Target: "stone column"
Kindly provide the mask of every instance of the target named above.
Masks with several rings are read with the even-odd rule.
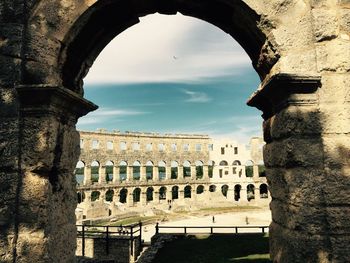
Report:
[[[127,166],[126,170],[127,169],[126,173],[127,175],[126,181],[128,182],[132,182],[133,180],[133,167],[131,166]]]
[[[259,170],[258,165],[255,165],[254,163],[253,168],[253,177],[254,179],[258,179],[259,177]]]
[[[249,201],[247,199],[247,185],[242,185],[242,187],[240,191],[240,197],[239,202],[245,202]]]
[[[141,189],[140,200],[140,204],[143,206],[147,205],[147,196],[146,189]]]
[[[113,183],[118,183],[119,181],[119,174],[120,170],[119,166],[113,166]]]
[[[191,180],[195,180],[196,178],[196,166],[195,165],[191,165],[190,167],[191,173],[191,178],[190,176]]]
[[[153,166],[153,181],[159,181],[159,179],[158,166]]]
[[[140,181],[146,182],[144,181],[148,180],[146,178],[146,166],[141,166],[140,169]]]
[[[183,170],[183,166],[179,165],[178,168],[178,178],[179,180],[183,180],[184,179]]]
[[[171,167],[170,166],[166,166],[165,169],[165,180],[169,180],[171,177]]]
[[[349,230],[349,187],[350,183],[349,174],[349,158],[350,140],[348,135],[350,131],[349,121],[350,103],[344,99],[346,96],[345,87],[348,91],[350,77],[333,74],[322,76],[322,89],[320,76],[312,76],[278,75],[273,77],[262,86],[260,91],[248,103],[257,107],[264,112],[264,138],[267,143],[264,148],[264,158],[272,199],[270,206],[272,210],[273,221],[270,226],[270,254],[274,262],[346,262],[349,258],[349,250],[348,245],[350,241]]]
[[[75,262],[76,234],[75,210],[77,203],[76,187],[73,172],[80,155],[79,134],[74,127],[78,118],[95,109],[96,106],[67,89],[43,85],[17,87],[17,97],[20,101],[19,130],[19,144],[18,174],[16,178],[19,180],[16,190],[16,202],[11,220],[7,222],[5,218],[1,218],[0,245],[0,251],[9,246],[15,246],[13,263],[18,261],[43,263],[54,262]],[[7,233],[11,239],[9,243],[3,242],[2,233]]]
[[[105,166],[100,164],[99,171],[99,178],[98,183],[101,184],[106,184],[106,168]]]
[[[203,165],[203,179],[209,179],[209,176],[208,171],[209,173],[208,165]]]
[[[84,168],[84,180],[83,184],[86,185],[91,185],[91,167],[90,165],[86,165]]]
[[[130,190],[132,189],[128,189],[127,200],[127,204],[128,206],[132,206],[134,205],[133,198],[133,191]]]

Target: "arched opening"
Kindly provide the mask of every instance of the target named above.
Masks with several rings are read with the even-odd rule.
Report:
[[[247,187],[247,200],[250,201],[254,199],[255,199],[255,186],[253,184],[249,184]]]
[[[199,185],[196,190],[196,194],[199,195],[200,195],[204,193],[204,186],[203,185]]]
[[[214,185],[210,185],[209,188],[209,192],[213,193],[216,192],[216,186]]]
[[[149,202],[153,201],[153,195],[154,191],[153,187],[148,187],[146,191],[146,201]]]
[[[268,198],[268,188],[267,184],[261,184],[259,188],[260,192],[260,198],[263,199]]]
[[[242,163],[238,160],[235,160],[232,165],[235,166],[240,166],[241,164]]]
[[[184,189],[184,198],[191,198],[192,194],[192,187],[188,185],[188,187],[187,185]]]
[[[196,168],[196,179],[202,179],[204,174],[203,171],[203,162],[201,161],[197,161],[195,162]]]
[[[100,199],[100,192],[98,191],[92,191],[91,196],[91,200],[92,202],[96,201]]]
[[[178,177],[178,162],[174,161],[172,161],[171,164],[171,179],[177,179]]]
[[[215,165],[214,161],[210,160],[208,163],[208,174],[209,178],[212,178],[213,177],[214,163]]]
[[[141,189],[139,188],[135,188],[133,192],[133,203],[137,203],[140,202],[141,194]]]
[[[163,161],[159,161],[158,164],[158,179],[161,181],[166,179],[166,163]]]
[[[125,188],[124,188],[120,190],[119,197],[119,202],[122,203],[127,203],[128,190]]]
[[[119,164],[119,179],[120,181],[124,181],[127,180],[127,162],[123,161],[122,160]]]
[[[253,177],[254,175],[254,169],[253,171],[254,162],[252,160],[248,160],[245,164],[246,177]]]
[[[135,161],[133,164],[133,180],[140,180],[140,171],[141,163],[139,161]]]
[[[189,161],[185,161],[183,164],[183,174],[184,178],[187,177],[191,177],[191,163]]]
[[[172,189],[172,200],[178,199],[179,193],[179,187],[177,186],[173,186]]]
[[[77,192],[77,198],[78,204],[82,203],[85,199],[85,194],[82,190],[81,192]]]
[[[75,173],[75,177],[77,185],[82,185],[84,182],[85,163],[83,161],[79,160],[76,166]]]
[[[229,189],[228,185],[223,185],[221,188],[222,195],[227,198],[228,193],[228,189]]]
[[[234,188],[234,199],[235,201],[239,201],[241,197],[240,195],[241,189],[242,188],[241,185],[237,184],[239,185],[235,185]]]
[[[167,188],[165,187],[161,187],[159,190],[159,200],[166,200],[166,196]]]
[[[152,180],[153,178],[153,162],[149,161],[147,161],[146,166],[146,180]]]
[[[111,182],[113,181],[114,173],[113,175],[114,171],[114,163],[111,161],[107,161],[105,165],[106,169],[106,182],[109,183],[107,182]]]
[[[112,202],[113,200],[114,195],[114,191],[110,189],[110,190],[107,191],[105,195],[105,200],[108,202]]]
[[[223,160],[221,161],[220,161],[219,165],[222,166],[228,166],[228,162],[224,160]]]
[[[100,165],[98,161],[93,161],[91,164],[91,182],[94,183],[95,183],[99,181],[99,175]]]

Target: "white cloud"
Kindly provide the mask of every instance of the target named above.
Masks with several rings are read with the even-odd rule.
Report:
[[[193,18],[180,15],[173,16],[157,15],[152,15],[142,18],[140,23],[128,29],[116,37],[102,52],[95,62],[84,82],[91,83],[111,83],[168,82],[173,81],[182,82],[195,81],[205,77],[223,76],[230,74],[237,74],[240,68],[250,65],[250,60],[241,47],[227,34],[210,24]]]
[[[183,92],[191,97],[187,99],[186,98],[186,102],[201,103],[203,103],[208,102],[212,100],[206,93],[202,92],[197,92],[186,90],[183,91]]]
[[[127,109],[117,109],[105,108],[101,108],[87,115],[79,119],[77,124],[79,128],[79,126],[83,126],[111,122],[109,121],[113,120],[113,122],[118,122],[122,121],[122,118],[128,116],[132,116],[148,114],[151,112],[146,112]]]

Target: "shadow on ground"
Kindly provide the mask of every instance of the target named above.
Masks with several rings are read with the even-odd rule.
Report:
[[[215,235],[190,235],[166,244],[163,248],[159,250],[156,257],[152,263],[216,263],[241,262],[260,263],[271,262],[269,259],[269,241],[267,235],[259,234],[241,234],[237,235],[225,234]]]

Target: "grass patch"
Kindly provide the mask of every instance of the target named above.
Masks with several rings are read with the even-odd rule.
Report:
[[[122,219],[114,222],[104,223],[103,225],[113,226],[128,225],[139,223],[140,221],[143,222],[152,221],[150,222],[157,221],[159,218],[159,216],[137,216],[139,217],[134,217]]]
[[[241,262],[256,262],[260,263],[271,262],[269,259],[269,244],[267,235],[259,234],[245,234],[233,235],[223,234],[221,235],[191,235],[167,244],[161,249],[159,251],[153,263],[218,263]]]

